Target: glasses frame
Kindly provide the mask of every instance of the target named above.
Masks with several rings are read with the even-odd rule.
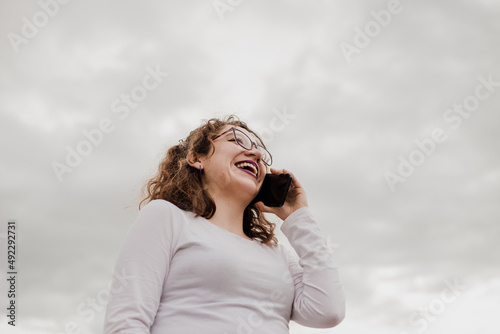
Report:
[[[230,131],[233,131],[233,136],[235,140],[238,145],[246,150],[251,150],[254,146],[260,151],[264,150],[267,154],[269,157],[269,163],[265,161],[265,160],[261,158],[261,159],[267,166],[271,166],[272,164],[272,156],[268,150],[264,147],[260,145],[255,142],[247,135],[242,131],[233,127],[226,131],[214,137],[212,140],[214,140],[222,136]],[[237,131],[243,135],[248,138],[248,139],[251,144],[250,148],[247,148],[242,145],[236,138],[236,131]]]

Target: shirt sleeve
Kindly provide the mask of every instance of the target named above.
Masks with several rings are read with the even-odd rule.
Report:
[[[159,306],[164,280],[168,272],[172,251],[173,228],[171,204],[161,200],[153,200],[141,209],[133,223],[120,249],[115,267],[110,289],[110,293],[104,321],[104,334],[149,333]]]
[[[291,316],[291,320],[305,326],[317,328],[329,328],[338,325],[343,319],[345,315],[345,298],[339,277],[338,270],[329,252],[325,241],[317,224],[308,207],[302,207],[291,214],[286,218],[281,227],[282,231],[299,257],[298,262],[295,255],[289,253],[289,268],[295,288],[295,293]]]

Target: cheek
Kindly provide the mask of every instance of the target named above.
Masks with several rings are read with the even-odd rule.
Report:
[[[226,187],[231,183],[231,179],[234,178],[234,174],[235,170],[233,169],[232,162],[237,155],[241,153],[241,149],[234,144],[232,145],[222,145],[216,148],[216,150],[210,161],[210,165],[206,165],[210,170],[210,172],[213,176],[211,181],[222,187]]]
[[[214,182],[219,185],[219,187],[223,188],[227,187],[230,183],[230,179],[231,179],[229,171],[226,169],[222,168],[217,170],[214,172]]]

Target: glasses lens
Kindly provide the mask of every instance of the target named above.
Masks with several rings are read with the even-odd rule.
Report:
[[[239,145],[248,150],[251,150],[253,145],[251,140],[246,134],[239,130],[235,129],[234,134],[235,134],[235,138]],[[271,156],[269,152],[263,147],[257,144],[257,148],[261,154],[261,159],[268,165],[272,164],[271,163]]]
[[[261,158],[267,165],[271,165],[271,156],[269,152],[263,147],[262,146],[258,146],[257,148],[261,153]]]
[[[244,134],[243,132],[236,130],[235,133],[235,138],[239,145],[248,150],[250,150],[252,146],[252,143],[249,137]]]

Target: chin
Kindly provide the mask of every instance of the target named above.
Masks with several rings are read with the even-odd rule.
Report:
[[[241,185],[240,188],[242,192],[252,194],[252,199],[258,194],[259,190],[259,186],[256,184],[252,185],[244,184],[245,185]]]
[[[256,183],[252,184],[249,183],[251,182],[239,182],[238,187],[238,191],[241,193],[250,194],[252,195],[248,197],[251,197],[249,201],[253,200],[258,193],[260,188],[259,187],[260,185]]]
[[[252,194],[250,201],[253,200],[258,193],[262,184],[262,181],[260,181],[254,177],[248,174],[247,175],[243,174],[245,172],[236,171],[236,176],[234,180],[237,181],[235,185],[238,189],[238,191]]]

